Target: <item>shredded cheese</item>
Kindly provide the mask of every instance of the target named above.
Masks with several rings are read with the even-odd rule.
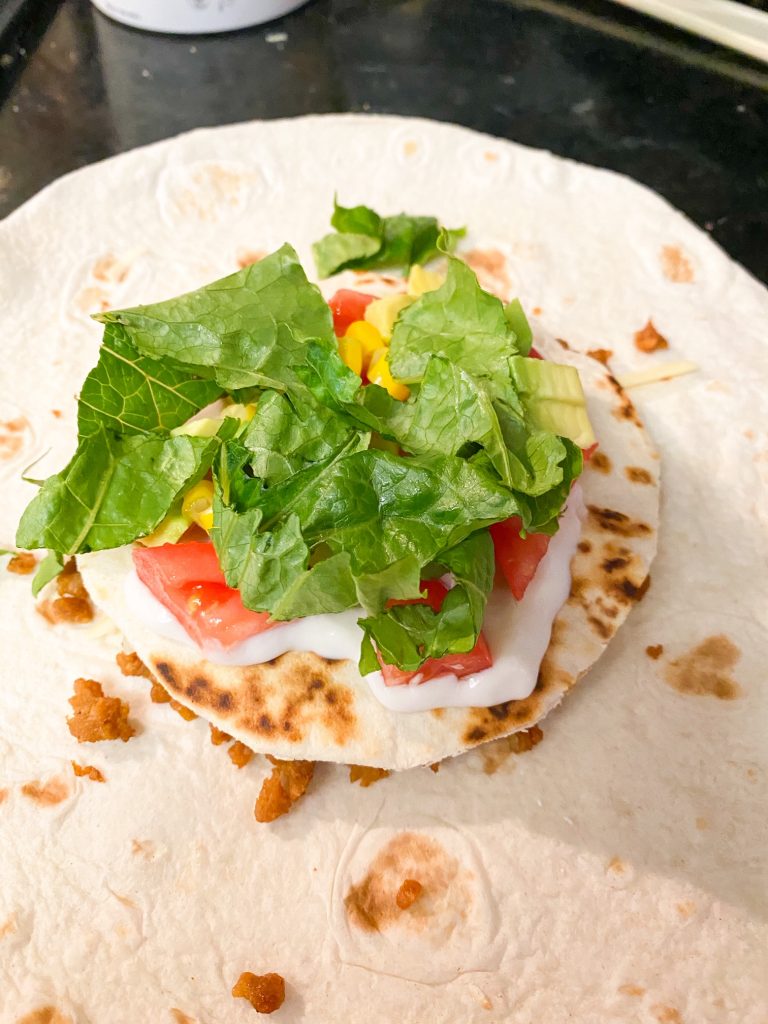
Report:
[[[662,363],[646,369],[625,373],[617,378],[620,385],[626,389],[644,386],[649,384],[668,380],[694,372],[699,369],[698,365],[690,361],[679,361]]]

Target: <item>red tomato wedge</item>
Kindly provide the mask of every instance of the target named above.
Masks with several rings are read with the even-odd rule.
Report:
[[[459,678],[492,667],[493,660],[485,638],[481,633],[476,644],[470,652],[446,655],[440,658],[427,660],[416,672],[408,672],[386,663],[378,656],[385,685],[390,686],[407,684],[418,674],[420,683],[447,674],[454,674]],[[434,611],[439,611],[448,590],[439,579],[422,581],[422,589],[427,591],[426,598],[407,600],[390,600],[387,607],[406,604],[429,604]]]
[[[333,316],[334,330],[337,337],[343,337],[351,323],[363,319],[366,307],[373,300],[374,296],[348,289],[339,289],[328,302]]]
[[[594,443],[587,448],[582,450],[583,457],[585,462],[587,462],[595,452],[598,448],[599,442],[595,441]]]
[[[513,517],[490,526],[490,532],[494,543],[496,562],[503,574],[514,596],[518,601],[522,599],[529,584],[533,578],[540,562],[546,553],[550,539],[549,535],[530,533],[524,538],[519,537],[522,524],[520,517]]]
[[[193,640],[201,646],[214,640],[226,648],[281,624],[270,620],[267,612],[254,612],[243,605],[239,591],[226,585],[213,544],[192,542],[133,549],[133,561],[138,576],[151,592],[174,616]]]

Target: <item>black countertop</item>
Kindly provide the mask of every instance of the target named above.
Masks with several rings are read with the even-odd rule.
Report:
[[[458,123],[626,173],[654,188],[713,235],[726,251],[768,282],[768,67],[601,0],[317,0],[277,22],[237,33],[201,37],[154,35],[117,25],[94,10],[87,0],[32,0],[0,40],[0,217],[62,173],[106,156],[198,126],[316,112],[365,111],[419,115]]]

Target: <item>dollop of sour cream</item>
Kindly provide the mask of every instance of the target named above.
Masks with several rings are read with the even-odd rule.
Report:
[[[539,667],[550,640],[553,622],[571,590],[570,565],[578,541],[585,508],[578,484],[572,490],[558,529],[521,602],[515,601],[506,588],[496,587],[489,598],[483,630],[495,663],[489,668],[460,679],[450,673],[422,683],[414,681],[406,685],[387,687],[379,671],[364,677],[377,701],[397,713],[421,712],[444,707],[486,707],[529,696],[535,688]],[[340,613],[311,616],[285,624],[226,648],[214,643],[200,649],[176,620],[131,570],[125,582],[125,596],[130,612],[144,625],[164,637],[197,650],[206,660],[223,665],[251,665],[264,663],[291,651],[313,652],[325,658],[357,661],[363,634],[356,621],[363,615],[362,609],[351,609]]]

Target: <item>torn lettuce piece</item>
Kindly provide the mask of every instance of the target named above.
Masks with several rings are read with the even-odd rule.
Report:
[[[442,553],[430,569],[431,576],[441,570],[451,574],[454,584],[445,597],[438,613],[426,604],[396,605],[376,616],[360,619],[359,623],[365,634],[359,667],[362,675],[380,669],[376,650],[383,660],[406,671],[417,671],[425,661],[450,654],[471,652],[477,642],[482,627],[488,596],[493,585],[495,566],[493,543],[486,529],[474,534],[455,547]]]
[[[175,501],[208,471],[220,442],[219,438],[164,437],[153,435],[131,435],[121,438],[102,428],[81,442],[68,466],[60,473],[47,479],[22,516],[17,532],[17,545],[29,549],[47,548],[65,555],[120,546],[151,533],[161,522]]]
[[[374,269],[399,267],[408,270],[412,264],[423,264],[438,255],[438,241],[442,230],[436,218],[401,214],[383,218],[367,206],[341,207],[334,198],[334,212],[330,222],[336,230],[326,235],[312,246],[318,277],[325,278],[346,269]],[[463,228],[443,232],[447,243],[451,248],[465,232]]]

